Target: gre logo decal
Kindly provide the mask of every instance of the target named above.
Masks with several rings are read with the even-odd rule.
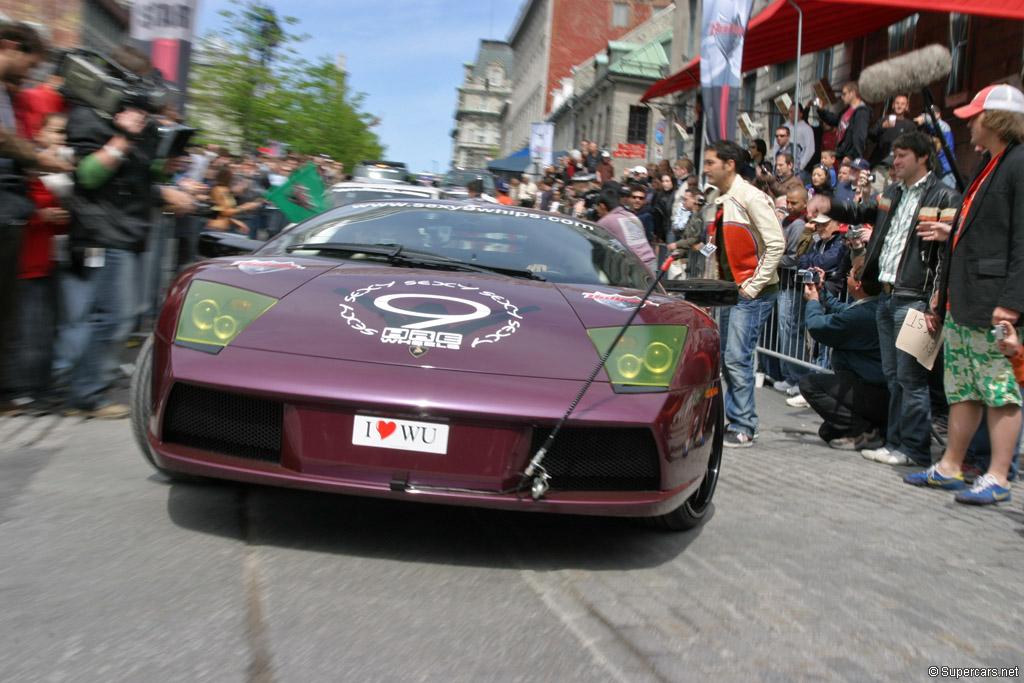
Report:
[[[490,308],[480,303],[464,299],[440,295],[422,294],[389,294],[375,299],[374,304],[377,308],[392,312],[415,317],[427,318],[427,320],[401,326],[407,329],[427,329],[443,325],[449,325],[485,317],[491,313]],[[444,314],[428,313],[393,307],[390,302],[399,299],[410,299],[428,299],[442,300],[460,303],[474,309],[472,313],[458,314]]]

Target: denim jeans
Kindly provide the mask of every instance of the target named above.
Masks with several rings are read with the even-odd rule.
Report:
[[[84,410],[94,410],[105,405],[104,393],[109,383],[107,367],[114,349],[113,344],[122,315],[122,277],[139,260],[139,255],[131,251],[106,249],[103,266],[96,268],[86,268],[84,276],[90,283],[91,296],[83,307],[85,314],[83,322],[84,343],[81,356],[72,367],[69,391],[69,401],[74,407]]]
[[[723,359],[723,373],[727,386],[725,397],[725,409],[730,429],[752,437],[758,427],[754,396],[754,355],[757,342],[778,296],[777,292],[752,299],[741,297],[736,306],[722,308],[720,324],[721,347]]]
[[[879,297],[877,317],[882,366],[890,391],[889,415],[886,445],[889,450],[898,450],[924,466],[930,465],[931,421],[929,382],[929,372],[911,355],[895,348],[895,343],[908,310],[913,308],[919,311],[925,311],[925,302],[897,296],[883,292]]]

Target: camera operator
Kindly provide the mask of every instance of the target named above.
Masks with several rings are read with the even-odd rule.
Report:
[[[137,108],[120,110],[110,121],[91,107],[75,101],[69,114],[68,141],[79,161],[71,206],[72,220],[70,231],[71,273],[83,295],[81,312],[83,316],[81,357],[74,363],[69,385],[69,400],[72,407],[90,417],[113,419],[127,417],[129,410],[127,406],[109,403],[104,397],[110,379],[105,375],[120,322],[133,307],[123,299],[122,278],[135,278],[150,230],[153,207],[167,204],[179,212],[192,210],[194,204],[187,194],[179,190],[155,185],[151,170],[158,142],[146,114]],[[142,77],[151,72],[150,59],[138,49],[122,46],[110,54],[114,61]]]
[[[19,252],[27,221],[37,207],[28,195],[27,170],[61,172],[70,171],[72,167],[59,158],[56,147],[40,152],[33,143],[19,138],[11,96],[17,92],[30,70],[45,59],[46,49],[35,30],[25,24],[0,22],[0,128],[0,358],[8,357],[10,335],[15,331],[16,285]],[[7,412],[10,407],[4,402],[0,407],[0,412]],[[0,393],[6,393],[7,387],[0,387]],[[7,400],[8,396],[0,395],[0,399]]]
[[[930,465],[931,413],[929,390],[929,372],[911,355],[896,348],[895,343],[909,308],[923,311],[933,283],[941,249],[938,243],[923,238],[914,228],[920,222],[960,203],[959,193],[940,182],[930,170],[934,148],[928,136],[916,131],[901,135],[893,143],[894,165],[901,182],[891,185],[877,198],[867,198],[858,203],[831,200],[815,196],[808,205],[808,213],[814,215],[826,211],[835,218],[854,224],[872,223],[874,231],[868,246],[864,275],[865,282],[878,282],[882,287],[878,307],[878,326],[883,364],[891,396],[886,444],[882,448],[865,450],[862,454],[865,458],[889,464],[911,464]]]
[[[832,359],[834,374],[809,372],[799,380],[800,393],[808,404],[824,419],[818,434],[833,448],[848,450],[876,448],[883,445],[888,412],[889,394],[882,368],[876,319],[878,284],[863,281],[864,257],[855,258],[846,284],[853,303],[843,303],[821,286],[825,271],[816,268],[811,271],[818,274],[817,282],[804,284],[806,327],[814,340],[833,349]]]
[[[575,199],[572,216],[594,222],[598,221],[597,202],[600,195],[600,190],[597,185],[597,176],[591,173],[575,174],[572,180],[572,192]]]

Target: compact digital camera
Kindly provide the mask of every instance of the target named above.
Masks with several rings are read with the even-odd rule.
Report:
[[[803,269],[799,269],[796,275],[798,284],[821,284],[821,272],[817,270]]]

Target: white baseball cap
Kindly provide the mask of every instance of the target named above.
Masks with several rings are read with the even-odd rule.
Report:
[[[984,110],[999,110],[1017,113],[1024,113],[1024,94],[1018,89],[1007,84],[999,84],[987,87],[978,92],[969,104],[955,109],[954,113],[957,117],[965,119],[971,118]]]
[[[638,173],[646,174],[647,172],[647,168],[641,165],[639,165],[632,169],[634,174],[635,173],[640,174]]]

